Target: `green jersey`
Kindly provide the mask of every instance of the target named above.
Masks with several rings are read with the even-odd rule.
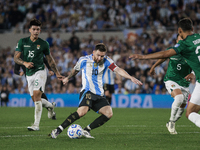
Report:
[[[200,34],[191,34],[193,35],[188,35],[184,40],[180,40],[173,48],[176,52],[177,54],[181,54],[184,59],[185,59],[188,64],[192,69],[195,73],[196,79],[200,84]]]
[[[26,37],[28,38],[24,38],[20,39],[16,47],[16,51],[18,51],[22,52],[23,58],[24,61],[28,62],[32,62],[34,63],[34,67],[29,69],[26,68],[26,75],[29,76],[33,75],[36,72],[40,70],[44,70],[44,64],[43,59],[44,55],[49,55],[50,53],[49,46],[48,42],[44,41],[43,39],[39,38],[34,42],[31,41],[30,37]]]
[[[166,81],[170,80],[175,82],[181,86],[185,87],[189,87],[190,82],[183,78],[186,76],[191,73],[192,69],[191,68],[186,62],[183,57],[179,54],[178,54],[176,55],[175,55],[169,58],[170,60],[168,66],[168,68],[166,74],[164,78],[164,81]],[[168,49],[170,49],[169,47]]]

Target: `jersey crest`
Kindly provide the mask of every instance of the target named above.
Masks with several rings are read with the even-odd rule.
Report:
[[[37,45],[37,49],[40,49],[40,45]]]

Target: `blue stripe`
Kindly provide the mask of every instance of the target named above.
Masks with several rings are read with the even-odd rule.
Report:
[[[84,60],[81,62],[80,69],[82,69],[86,66],[87,60]]]
[[[87,92],[90,88],[89,82],[87,76],[86,72],[87,74],[87,69],[85,64],[84,68],[85,67],[83,71],[84,71],[86,81],[86,85],[85,89]]]
[[[97,95],[101,95],[101,93],[98,83],[98,78],[97,80],[98,74],[97,75],[93,74],[92,75],[92,79],[95,89]],[[97,70],[97,72],[99,67],[97,66],[98,67],[94,67],[94,65],[95,61],[93,64],[93,70]]]
[[[111,63],[105,58],[104,59],[104,66],[106,69],[109,65],[110,66]]]
[[[84,91],[84,92],[81,97],[79,101],[79,106],[85,96],[87,92],[88,91]]]
[[[110,71],[112,70],[108,69],[108,81],[110,85],[111,83],[111,76]]]

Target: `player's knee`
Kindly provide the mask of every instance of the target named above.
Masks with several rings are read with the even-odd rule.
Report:
[[[186,111],[186,115],[185,113],[186,117],[187,119],[192,112],[193,112],[192,109],[187,108]]]
[[[77,112],[79,116],[79,117],[83,117],[86,113],[85,111],[77,111]]]
[[[185,115],[187,119],[190,113],[188,113],[187,110]]]
[[[113,112],[111,111],[106,111],[104,115],[108,117],[109,118],[111,118],[113,116]]]
[[[182,94],[178,94],[180,95],[176,95],[174,98],[174,102],[173,105],[177,106],[175,107],[180,107],[184,101],[184,95]]]
[[[80,117],[84,116],[88,111],[89,108],[87,107],[79,107],[77,111],[77,112],[79,116]]]

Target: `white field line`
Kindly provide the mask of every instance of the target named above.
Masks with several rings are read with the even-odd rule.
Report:
[[[10,135],[0,136],[0,138],[17,138],[21,137],[19,138],[28,137],[48,137],[47,134],[44,134],[40,135]],[[157,135],[164,134],[163,132],[142,132],[143,135]],[[178,134],[180,135],[181,133],[181,135],[184,134],[200,134],[200,132],[179,132]],[[142,133],[132,133],[128,132],[130,133],[126,132],[128,133],[121,133],[119,134],[130,135],[137,135]],[[63,135],[59,135],[62,136],[67,136],[67,134],[61,134]],[[117,133],[112,133],[115,135],[117,135]],[[98,135],[103,134],[105,133],[101,133]],[[38,132],[37,130],[36,132]]]

